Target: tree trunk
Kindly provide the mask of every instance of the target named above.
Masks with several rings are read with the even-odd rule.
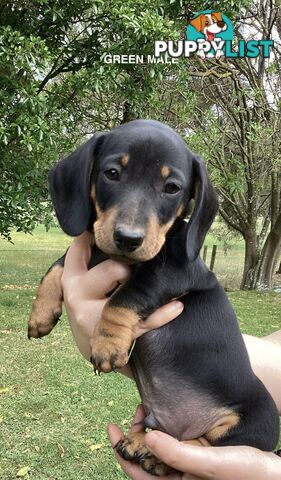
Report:
[[[121,121],[120,124],[123,124],[135,119],[136,119],[136,116],[132,110],[132,108],[131,104],[127,101],[125,101],[123,105],[123,116]]]
[[[281,260],[279,266],[279,267],[277,271],[276,270],[276,274],[281,274]]]
[[[267,238],[265,243],[261,254],[261,258],[254,274],[252,282],[252,288],[259,289],[271,289],[272,285],[272,278],[278,259],[280,251],[281,243],[281,212],[280,212],[273,227],[270,232]]]
[[[258,254],[257,247],[257,242],[256,233],[253,229],[253,231],[248,232],[244,235],[245,243],[245,247],[244,268],[243,275],[240,287],[242,289],[250,289],[252,285],[252,281],[255,267],[256,267]]]

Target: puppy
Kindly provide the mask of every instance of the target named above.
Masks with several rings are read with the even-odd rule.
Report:
[[[133,264],[131,279],[115,291],[104,308],[100,322],[95,328],[91,344],[93,365],[96,371],[109,372],[125,365],[133,343],[135,327],[159,307],[174,298],[180,298],[186,308],[178,318],[166,325],[139,338],[132,352],[130,363],[146,413],[145,426],[166,432],[184,442],[202,445],[250,445],[263,450],[273,450],[278,440],[279,432],[279,419],[275,403],[263,385],[253,372],[234,312],[222,287],[200,258],[199,253],[206,234],[214,219],[218,206],[216,193],[209,179],[202,159],[189,150],[183,140],[169,127],[152,120],[136,120],[120,126],[110,132],[96,134],[74,153],[54,166],[49,175],[50,192],[60,225],[67,234],[75,236],[86,230],[93,232],[95,242],[90,267],[109,257]],[[39,337],[50,332],[60,315],[62,295],[60,281],[64,260],[63,256],[50,269],[41,282],[29,321],[29,337]],[[144,434],[130,434],[119,442],[116,448],[123,457],[140,463],[145,471],[157,475],[164,475],[167,467],[150,453],[144,443]],[[185,221],[192,200],[194,206],[189,221]]]

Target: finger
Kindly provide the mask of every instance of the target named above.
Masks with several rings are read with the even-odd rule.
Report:
[[[199,475],[203,479],[208,478],[208,473],[210,473],[210,469],[215,468],[216,464],[212,458],[210,461],[210,451],[213,447],[199,447],[191,445],[187,445],[164,433],[153,431],[155,432],[150,432],[146,435],[145,442],[148,448],[158,457],[174,469],[193,475]],[[216,479],[218,478],[214,475]]]
[[[97,298],[101,299],[103,298],[120,284],[125,283],[130,278],[131,271],[129,266],[119,262],[109,259],[99,264],[91,269],[79,279],[79,286],[83,291],[86,298]]]
[[[124,433],[123,432],[119,427],[118,425],[114,424],[109,424],[107,428],[107,432],[112,446],[114,449],[118,441],[124,437]]]
[[[138,465],[132,462],[127,461],[122,458],[116,451],[114,448],[114,453],[116,458],[121,466],[123,470],[131,479],[136,480],[153,480],[155,477],[147,473]],[[117,443],[124,435],[121,429],[116,425],[112,424],[108,426],[108,433],[113,449]],[[176,474],[171,474],[173,475],[157,477],[160,480],[180,480],[180,476]]]
[[[147,474],[142,470],[140,466],[132,462],[126,461],[117,453],[115,447],[119,440],[124,437],[122,430],[116,425],[112,424],[108,426],[108,433],[112,446],[114,449],[114,454],[117,460],[126,474],[131,478],[135,480],[152,480],[151,476]]]
[[[160,327],[173,320],[181,314],[184,308],[183,303],[177,300],[175,300],[161,307],[154,312],[148,317],[146,321],[139,324],[135,334],[137,338],[142,335],[146,332]]]
[[[64,292],[64,294],[72,296],[71,294],[78,294],[79,296],[82,291],[83,300],[105,299],[107,294],[116,288],[120,284],[126,282],[130,276],[130,269],[128,266],[112,260],[106,260],[80,275],[71,276],[68,271],[64,271],[62,281]]]
[[[87,266],[90,259],[91,253],[91,244],[93,236],[88,232],[84,232],[83,234],[75,238],[69,248],[66,255],[64,266],[64,277],[70,277],[82,274],[82,273],[87,271]]]
[[[188,474],[183,474],[183,476],[181,478],[184,480],[202,480],[202,477],[200,477]]]
[[[272,456],[251,447],[199,447],[191,445],[186,445],[171,437],[161,432],[151,432],[146,435],[145,441],[150,450],[158,457],[173,468],[191,475],[197,476],[202,480],[208,480],[212,478],[218,480],[235,480],[238,478],[243,478],[249,480],[264,480],[264,473],[268,468],[272,467]]]
[[[146,416],[146,414],[143,405],[139,405],[136,410],[132,423],[130,431],[133,432],[140,432],[145,430],[144,420]]]

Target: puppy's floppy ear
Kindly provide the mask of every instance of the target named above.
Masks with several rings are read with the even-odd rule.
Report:
[[[221,13],[217,12],[213,12],[212,11],[211,16],[214,16],[215,17],[217,21],[222,21],[222,17]]]
[[[49,173],[49,190],[58,220],[64,232],[71,236],[78,236],[86,230],[90,220],[94,214],[93,209],[92,200],[90,196],[90,180],[93,164],[95,151],[102,142],[104,137],[103,133],[97,132],[91,139],[66,158],[56,164]]]
[[[200,32],[203,26],[203,16],[202,14],[197,17],[191,20],[190,23],[198,32]]]
[[[199,253],[207,233],[215,217],[218,207],[218,203],[217,196],[208,176],[206,170],[203,160],[197,156],[193,156],[193,180],[195,204],[191,217],[188,224],[186,239],[186,246],[188,259],[192,261],[196,259]]]

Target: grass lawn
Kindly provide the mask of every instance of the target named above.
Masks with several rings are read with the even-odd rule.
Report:
[[[47,235],[40,226],[31,237],[19,233],[14,236],[14,246],[0,241],[0,435],[1,441],[0,480],[17,479],[17,473],[25,466],[30,470],[23,478],[32,478],[36,480],[106,480],[126,478],[115,461],[106,434],[106,426],[110,421],[118,423],[127,428],[140,398],[132,382],[119,375],[112,374],[95,377],[90,366],[82,358],[75,347],[65,317],[49,336],[39,341],[27,341],[26,324],[35,288],[41,276],[52,261],[59,257],[69,243],[69,239],[54,227]],[[281,295],[234,291],[229,294],[237,313],[243,332],[259,335],[264,335],[281,328]]]

